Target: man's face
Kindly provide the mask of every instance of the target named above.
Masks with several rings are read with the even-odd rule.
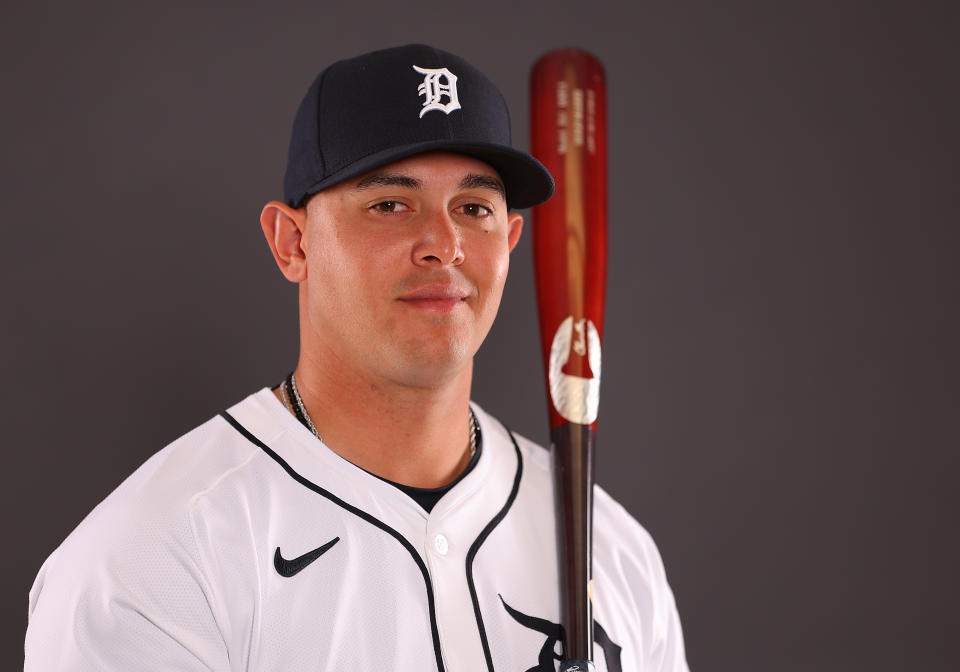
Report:
[[[302,244],[306,251],[307,277],[300,287],[305,337],[325,366],[342,367],[346,375],[416,387],[437,387],[465,370],[490,329],[498,309],[508,268],[509,254],[519,238],[523,218],[508,211],[498,172],[479,160],[455,154],[435,153],[415,156],[382,167],[317,194],[308,202],[306,229]]]

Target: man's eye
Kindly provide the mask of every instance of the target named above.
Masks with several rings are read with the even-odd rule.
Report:
[[[384,213],[395,213],[403,211],[406,206],[402,203],[398,201],[387,200],[374,204],[371,209]]]
[[[459,209],[465,214],[472,217],[484,217],[492,214],[491,209],[486,206],[476,203],[469,203],[459,207]]]

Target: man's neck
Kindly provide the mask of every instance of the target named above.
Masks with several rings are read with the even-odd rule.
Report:
[[[469,463],[469,398],[472,370],[469,366],[447,384],[427,389],[400,385],[389,382],[364,380],[354,376],[334,378],[327,374],[328,368],[301,356],[295,375],[299,393],[311,419],[325,444],[343,458],[376,475],[398,483],[424,488],[436,488],[453,481]]]

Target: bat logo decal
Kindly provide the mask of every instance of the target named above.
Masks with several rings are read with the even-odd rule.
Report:
[[[559,415],[570,422],[587,425],[596,421],[598,414],[601,365],[601,348],[599,334],[593,322],[586,318],[575,321],[573,316],[568,316],[557,329],[552,344],[549,359],[549,382],[551,399]],[[571,350],[580,357],[586,355],[592,377],[587,377],[565,373],[563,369],[569,363]]]

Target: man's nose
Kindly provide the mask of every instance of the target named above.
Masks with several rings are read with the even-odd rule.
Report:
[[[449,212],[443,209],[424,215],[419,238],[413,250],[414,262],[419,265],[458,265],[463,262],[464,258],[460,228]]]

